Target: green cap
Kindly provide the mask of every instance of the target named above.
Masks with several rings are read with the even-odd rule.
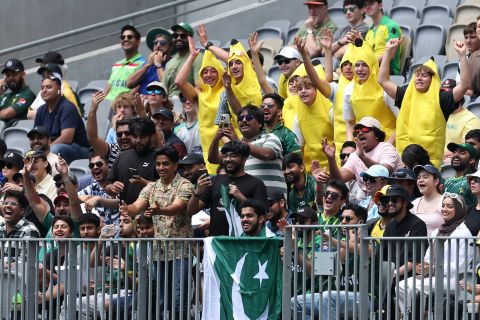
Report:
[[[150,29],[147,33],[146,38],[147,47],[148,46],[152,52],[154,47],[153,43],[155,39],[158,35],[162,35],[166,37],[169,41],[172,41],[172,35],[171,31],[164,28],[158,27]]]
[[[477,151],[471,144],[465,143],[457,144],[452,142],[447,145],[447,149],[452,152],[454,152],[458,149],[460,149],[468,151],[470,155],[476,159],[478,159],[479,156]]]
[[[186,32],[191,36],[195,35],[193,29],[190,24],[182,22],[181,23],[174,25],[171,28],[172,31],[176,31],[174,30],[179,28],[183,29]]]

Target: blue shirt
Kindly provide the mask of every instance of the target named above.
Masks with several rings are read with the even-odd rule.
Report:
[[[368,208],[368,206],[370,203],[372,196],[369,196],[363,200],[359,203],[359,206],[366,208],[368,211],[367,221],[370,221],[368,220],[379,218],[380,216],[378,213],[378,208],[377,204],[373,203],[372,204],[370,208]]]
[[[142,77],[140,81],[140,84],[139,93],[145,95],[147,94],[146,89],[147,85],[152,82],[155,81],[161,81],[158,77],[156,65],[151,65],[146,71]]]
[[[42,105],[38,110],[35,117],[34,126],[42,126],[46,128],[51,139],[54,140],[59,137],[63,129],[74,128],[75,131],[72,143],[76,143],[83,147],[89,147],[84,123],[79,114],[75,106],[64,97],[62,96],[59,101],[53,112],[49,112],[47,104]]]

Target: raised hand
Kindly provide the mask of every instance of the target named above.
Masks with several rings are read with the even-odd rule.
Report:
[[[59,152],[57,161],[55,164],[56,170],[63,176],[68,176],[68,172],[69,170],[67,162],[61,157],[60,153]]]
[[[188,38],[189,46],[189,51],[191,56],[196,57],[199,55],[200,51],[201,50],[196,49],[195,40],[194,41],[193,37],[189,36]]]
[[[401,39],[397,38],[393,38],[389,40],[388,40],[386,44],[386,50],[389,50],[397,48],[403,38]]]
[[[161,65],[164,61],[165,57],[162,51],[158,50],[153,52],[153,63],[156,65]]]
[[[320,44],[321,44],[323,48],[330,49],[332,45],[332,34],[330,30],[326,28],[325,28],[321,30]]]
[[[249,46],[252,53],[258,53],[260,50],[262,46],[264,41],[262,40],[258,41],[258,32],[256,32],[252,34],[251,33],[248,39]]]
[[[327,158],[331,159],[334,159],[336,150],[335,144],[332,140],[332,144],[330,145],[327,138],[325,138],[321,140],[322,148],[323,151],[327,157]]]
[[[453,40],[454,46],[454,48],[459,56],[465,55],[466,51],[466,47],[464,42],[455,40]]]
[[[299,36],[295,37],[294,42],[297,48],[297,49],[302,56],[307,56],[308,54],[307,50],[305,46],[306,46],[306,42],[301,39],[302,38],[298,37]]]
[[[232,80],[230,75],[226,72],[225,71],[222,75],[222,80],[223,84],[226,89],[230,89],[231,87]]]
[[[98,91],[92,95],[92,99],[91,106],[90,110],[95,111],[99,110],[98,109],[99,104],[105,99],[106,95],[105,91],[101,90],[99,91]]]
[[[125,202],[124,200],[121,200],[119,207],[119,211],[120,215],[128,215],[128,206]]]
[[[361,142],[358,138],[355,138],[354,140],[356,144],[356,153],[359,158],[362,159],[362,158],[365,154],[364,148]]]
[[[327,183],[330,178],[330,176],[328,172],[325,167],[322,169],[318,160],[314,160],[312,161],[311,170],[312,174],[316,181],[316,182],[321,183]]]
[[[200,42],[204,48],[208,41],[208,38],[204,24],[200,24],[196,31],[198,36],[199,36]]]

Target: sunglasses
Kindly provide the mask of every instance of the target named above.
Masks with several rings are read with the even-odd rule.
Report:
[[[265,108],[271,109],[276,105],[274,104],[270,104],[265,103],[261,104],[262,109]]]
[[[187,102],[187,99],[182,95],[178,97],[180,98],[179,99],[181,103],[183,103]]]
[[[386,206],[390,203],[395,204],[397,204],[399,200],[399,197],[384,197],[386,196],[379,198],[379,202],[383,205]]]
[[[344,220],[348,223],[350,223],[352,219],[353,221],[354,217],[348,216],[342,216],[344,215],[340,216],[340,220],[342,221]]]
[[[91,169],[94,169],[96,167],[101,168],[104,164],[104,162],[102,161],[99,161],[95,162],[89,163],[88,167]]]
[[[11,163],[5,163],[3,166],[3,168],[11,169],[15,166]]]
[[[480,183],[480,178],[478,177],[469,177],[468,180],[470,184],[472,181],[476,183]]]
[[[122,40],[129,39],[127,40],[131,40],[136,37],[133,35],[121,35],[120,38]]]
[[[290,64],[292,60],[295,60],[290,58],[289,58],[286,58],[282,59],[277,59],[276,61],[278,65],[286,64]]]
[[[16,207],[20,204],[18,202],[12,201],[4,201],[3,204],[3,206],[9,206]]]
[[[361,133],[367,134],[368,133],[371,131],[372,131],[372,129],[368,127],[361,127],[363,128],[355,129],[353,133],[354,137],[358,136]]]
[[[344,160],[348,158],[349,157],[351,153],[340,153],[340,155],[339,155],[341,160]]]
[[[167,45],[169,42],[166,40],[157,40],[153,42],[154,47],[155,46],[158,45],[163,46]]]
[[[355,6],[350,6],[348,7],[344,7],[343,9],[343,13],[346,14],[349,12],[353,13],[358,8]]]
[[[242,115],[238,116],[238,122],[246,121],[248,122],[252,121],[255,117],[253,115],[249,114],[245,115]]]
[[[365,183],[369,182],[373,184],[374,183],[375,183],[382,178],[378,177],[366,176],[363,176],[362,179]]]
[[[148,95],[151,95],[155,93],[157,95],[163,95],[163,91],[160,89],[151,89],[153,90],[148,90],[146,91]]]
[[[62,188],[60,187],[64,186],[64,182],[55,182],[55,187],[58,188]]]
[[[130,132],[128,131],[117,131],[116,134],[117,138],[122,138],[123,136],[124,135],[128,137],[129,135],[130,137]]]
[[[335,192],[331,192],[331,191],[326,190],[323,192],[323,196],[326,198],[328,198],[330,196],[332,200],[337,200],[340,196],[340,194]]]
[[[457,193],[444,192],[443,194],[443,198],[450,198],[456,200],[462,207],[463,209],[463,204],[460,200],[460,195],[456,194]]]
[[[174,33],[173,35],[173,39],[181,38],[182,39],[186,39],[188,38],[188,34],[182,33]]]

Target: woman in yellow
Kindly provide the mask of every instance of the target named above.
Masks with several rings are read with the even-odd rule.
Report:
[[[423,65],[417,68],[407,88],[399,87],[389,79],[389,61],[400,41],[392,38],[387,44],[379,74],[379,81],[388,95],[394,98],[397,106],[401,106],[397,121],[397,128],[396,147],[399,153],[403,153],[404,149],[410,144],[418,144],[428,151],[431,161],[435,166],[440,167],[442,162],[445,140],[446,122],[449,116],[456,108],[457,102],[461,100],[466,92],[470,81],[470,73],[465,56],[465,45],[461,42],[454,41],[454,46],[459,56],[461,75],[461,82],[451,91],[440,91],[440,79],[438,75],[437,67],[433,60],[429,60]]]
[[[189,37],[190,55],[185,62],[179,71],[175,80],[175,83],[187,100],[192,101],[198,101],[198,115],[200,139],[204,158],[207,164],[207,169],[210,174],[215,174],[218,166],[207,162],[209,145],[210,145],[219,127],[215,124],[215,114],[216,114],[221,95],[224,89],[219,77],[225,71],[222,65],[210,51],[206,50],[203,56],[202,64],[200,70],[200,82],[197,88],[192,86],[187,80],[194,61],[200,53],[195,48],[195,43],[193,38]]]
[[[387,137],[387,142],[394,143],[395,139],[396,114],[398,114],[398,108],[395,107],[394,100],[387,95],[379,84],[377,78],[379,70],[378,62],[371,48],[362,42],[362,45],[358,47],[355,45],[351,46],[351,52],[354,62],[354,77],[352,82],[346,86],[344,90],[343,115],[346,125],[347,140],[353,141],[353,127],[356,122],[364,117],[369,116],[378,120],[383,127]],[[358,38],[356,42],[361,42]]]

